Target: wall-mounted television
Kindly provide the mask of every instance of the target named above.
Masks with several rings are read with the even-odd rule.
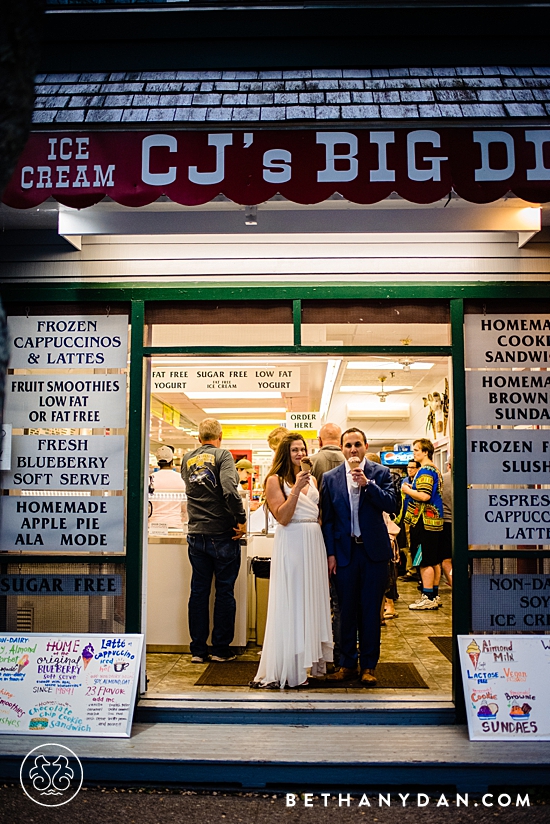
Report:
[[[405,451],[401,452],[393,451],[380,452],[381,464],[388,467],[406,467],[409,461],[413,459],[413,451]]]

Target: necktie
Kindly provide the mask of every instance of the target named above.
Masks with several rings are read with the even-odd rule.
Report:
[[[358,485],[351,485],[351,504],[352,526],[352,535],[356,537],[360,537],[361,533],[359,522],[359,512],[358,514],[359,507],[360,489]]]

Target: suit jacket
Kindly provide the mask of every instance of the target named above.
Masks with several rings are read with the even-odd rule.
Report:
[[[360,488],[359,513],[359,521],[364,549],[371,560],[378,561],[392,560],[392,552],[387,528],[384,522],[383,512],[394,513],[397,508],[396,495],[389,470],[376,463],[366,460],[364,471],[365,476],[374,482]],[[345,463],[324,474],[322,489],[322,528],[328,556],[334,555],[339,566],[349,565],[351,550],[351,511],[346,476],[347,465]]]

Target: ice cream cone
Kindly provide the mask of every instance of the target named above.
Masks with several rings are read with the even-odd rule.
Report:
[[[301,470],[307,472],[311,472],[313,467],[313,465],[311,461],[308,457],[304,457],[306,458],[301,459],[300,466],[301,466]]]
[[[479,646],[475,640],[472,640],[467,647],[466,652],[470,658],[472,662],[474,669],[477,669],[477,665],[480,655],[481,650]]]
[[[362,460],[357,457],[353,456],[348,459],[348,464],[350,468],[352,471],[360,467],[361,461]]]
[[[86,670],[88,666],[92,659],[86,658],[82,658],[84,670]]]

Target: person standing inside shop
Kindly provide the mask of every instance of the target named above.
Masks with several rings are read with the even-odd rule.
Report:
[[[221,448],[222,430],[219,421],[208,417],[199,424],[200,447],[184,456],[182,463],[182,477],[186,485],[188,500],[188,551],[192,569],[191,590],[188,608],[192,663],[204,663],[208,657],[207,641],[210,629],[209,606],[212,578],[215,578],[215,598],[212,637],[212,660],[219,662],[233,660],[236,656],[231,653],[230,646],[233,640],[236,610],[234,587],[239,571],[241,556],[240,540],[246,532],[246,517],[238,487],[238,478],[233,457],[229,451]]]
[[[405,494],[404,509],[404,522],[410,524],[410,548],[413,558],[421,547],[420,571],[422,583],[422,593],[420,599],[408,605],[410,610],[437,610],[441,604],[439,593],[439,584],[441,572],[443,528],[444,522],[442,495],[443,482],[441,474],[433,462],[434,446],[429,439],[422,438],[413,442],[413,455],[420,465],[412,484],[403,483],[402,489]]]
[[[312,458],[313,468],[311,473],[316,480],[319,493],[321,493],[323,475],[343,463],[345,459],[341,449],[341,428],[335,423],[325,423],[319,431],[318,436],[320,449]],[[334,659],[333,668],[339,666],[340,660],[340,613],[336,588],[333,575],[329,580],[332,622],[334,645]]]
[[[181,530],[187,519],[187,507],[184,481],[173,467],[174,453],[172,447],[163,444],[155,453],[158,464],[158,469],[150,478],[150,487],[152,494],[152,510],[149,523],[161,523],[169,527]],[[159,493],[177,493],[172,500],[159,497]]]
[[[341,436],[341,429],[338,425],[331,423],[327,423],[319,429],[318,437],[320,449],[312,458],[313,467],[312,474],[316,480],[319,491],[321,490],[322,482],[322,478],[324,474],[344,462],[345,458],[341,450],[340,442]]]
[[[380,654],[380,610],[386,587],[389,561],[393,558],[389,535],[383,513],[393,514],[398,506],[389,470],[366,459],[368,445],[365,434],[361,430],[349,429],[342,436],[341,445],[346,462],[324,475],[322,490],[322,529],[327,550],[329,575],[334,575],[340,608],[341,668],[329,679],[343,681],[353,680],[359,677],[357,639],[359,634],[359,658],[361,683],[370,688],[378,683],[374,673]]]

